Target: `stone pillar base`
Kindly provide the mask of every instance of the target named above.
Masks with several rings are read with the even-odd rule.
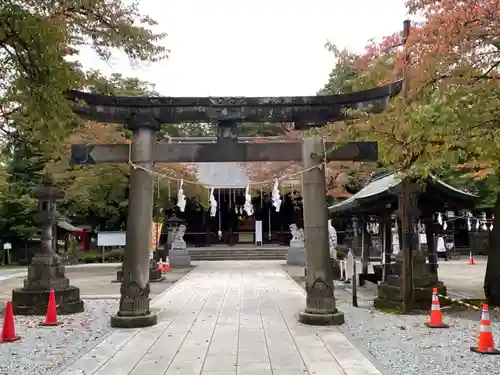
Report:
[[[150,269],[149,272],[149,282],[160,282],[165,280],[166,278],[163,276],[161,271],[157,269]]]
[[[153,326],[157,324],[157,314],[150,313],[146,315],[136,316],[122,316],[118,314],[111,316],[110,323],[111,327],[116,328],[141,328]]]
[[[306,251],[304,247],[300,248],[289,247],[287,254],[286,264],[288,265],[299,266],[305,266],[306,264]]]
[[[340,325],[344,324],[345,320],[344,313],[340,312],[339,310],[334,313],[328,314],[318,314],[307,312],[299,312],[299,322],[306,325],[323,326]]]
[[[171,266],[191,266],[191,256],[190,256],[187,248],[183,249],[171,249],[169,253],[169,261]]]
[[[113,283],[120,283],[122,281],[123,275],[123,271],[121,268],[116,271],[116,279],[111,281]]]
[[[46,315],[50,290],[41,290],[22,288],[12,290],[12,299],[13,311],[15,315],[37,315],[41,316]],[[72,286],[68,286],[66,289],[54,289],[57,306],[57,314],[62,315],[80,313],[84,311],[84,304],[80,297],[80,292],[79,288]]]

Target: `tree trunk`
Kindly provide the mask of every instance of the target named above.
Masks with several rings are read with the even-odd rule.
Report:
[[[498,192],[494,208],[494,215],[493,228],[490,239],[488,250],[488,257],[484,283],[484,292],[489,305],[494,306],[500,306],[500,192]]]

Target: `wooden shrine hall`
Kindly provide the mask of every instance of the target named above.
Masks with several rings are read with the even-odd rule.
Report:
[[[402,261],[403,237],[401,220],[394,215],[398,208],[398,196],[397,190],[404,182],[393,173],[384,172],[374,176],[366,186],[351,197],[329,208],[330,215],[340,217],[351,222],[348,229],[351,233],[349,247],[353,248],[356,254],[362,257],[362,277],[371,278],[368,274],[368,264],[371,256],[376,255],[381,256],[382,260],[380,267],[374,265],[375,279],[382,282],[379,286],[379,295],[376,301],[381,307],[399,307],[401,303],[401,279]],[[446,293],[446,287],[438,281],[436,243],[436,235],[443,235],[443,230],[436,220],[438,212],[458,212],[462,210],[472,210],[477,201],[478,196],[455,188],[436,177],[431,175],[422,181],[412,181],[413,186],[417,187],[419,192],[412,195],[412,205],[416,208],[409,231],[414,250],[413,271],[416,307],[428,308],[433,287],[439,287],[441,295]],[[373,223],[377,223],[379,228],[376,232],[369,230]],[[423,235],[426,241],[420,241]]]
[[[230,187],[214,186],[214,195],[217,205],[216,213],[212,217],[210,207],[203,207],[193,198],[188,200],[185,211],[181,212],[178,208],[165,211],[165,216],[160,245],[164,244],[168,230],[168,219],[174,214],[186,223],[187,229],[184,239],[189,246],[200,247],[215,245],[247,245],[257,243],[288,246],[291,238],[289,227],[293,223],[303,228],[302,197],[297,186],[288,186],[281,189],[282,204],[278,212],[273,205],[271,193],[267,190],[254,189],[250,192],[254,213],[250,215],[244,210],[245,198],[245,187],[234,186]]]

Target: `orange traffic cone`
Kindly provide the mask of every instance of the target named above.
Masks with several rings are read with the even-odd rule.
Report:
[[[161,257],[157,265],[158,266],[158,270],[161,272],[165,271],[164,270],[163,264],[163,260]]]
[[[469,257],[468,265],[475,265],[475,262],[471,251]]]
[[[480,325],[480,330],[477,347],[471,347],[471,351],[476,353],[485,354],[492,354],[496,355],[500,354],[500,352],[494,348],[494,342],[488,308],[488,304],[483,304],[482,309],[482,313]]]
[[[449,325],[443,323],[443,319],[441,310],[440,309],[440,305],[437,288],[433,288],[433,293],[432,298],[431,309],[430,320],[424,324],[430,328],[449,328]]]
[[[41,325],[46,326],[56,326],[60,324],[60,323],[57,319],[57,309],[56,304],[55,293],[53,289],[51,289],[49,294],[49,298],[46,315],[45,320]]]
[[[171,270],[168,256],[167,255],[166,260],[164,267],[164,272],[170,272],[170,270]]]
[[[1,331],[0,343],[9,343],[21,340],[19,335],[18,337],[15,332],[15,327],[13,310],[11,301],[8,301],[6,305],[2,333]]]

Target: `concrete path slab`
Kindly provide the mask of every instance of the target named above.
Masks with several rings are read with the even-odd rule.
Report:
[[[280,262],[258,261],[221,261],[217,262],[200,262],[199,266],[155,302],[155,307],[164,308],[159,317],[159,324],[151,328],[128,330],[118,330],[67,368],[60,371],[60,375],[265,375],[380,375],[379,370],[335,327],[311,327],[298,323],[296,314],[304,309],[305,302],[303,292],[284,272]]]

